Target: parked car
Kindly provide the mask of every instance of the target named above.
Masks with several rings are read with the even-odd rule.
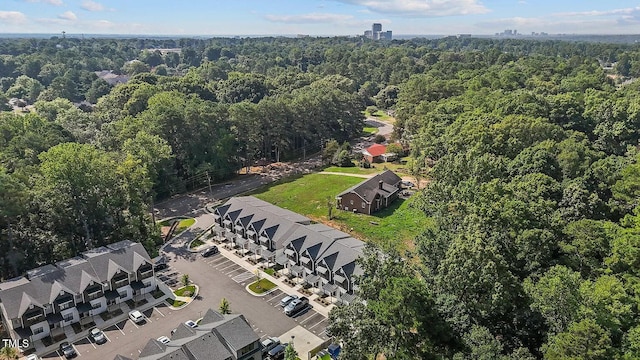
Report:
[[[271,337],[267,338],[261,342],[262,346],[262,352],[263,356],[265,355],[276,346],[280,345],[280,341],[278,338],[274,337]]]
[[[201,252],[201,256],[206,257],[219,253],[219,248],[218,250],[217,246],[212,246],[208,248]]]
[[[287,316],[291,316],[306,308],[307,307],[309,303],[307,298],[305,297],[301,297],[298,299],[294,300],[285,307],[284,312]]]
[[[192,328],[196,328],[198,327],[197,323],[191,320],[189,320],[184,323],[184,324],[189,327]]]
[[[280,306],[284,308],[285,307],[294,300],[299,298],[298,297],[297,295],[288,295],[282,299],[281,298],[280,305]]]
[[[100,329],[96,328],[95,328],[91,330],[89,334],[93,341],[97,344],[102,344],[107,342],[107,339],[105,335]]]
[[[35,354],[31,354],[26,357],[26,360],[40,360],[40,358]]]
[[[170,340],[169,338],[165,336],[162,336],[158,338],[157,337],[157,341],[161,343],[166,345],[167,344],[171,341]]]
[[[411,188],[415,186],[415,184],[410,181],[407,181],[403,180],[402,182],[401,180],[401,185],[405,187],[406,188]]]
[[[142,322],[145,321],[145,317],[144,316],[141,312],[137,310],[132,310],[134,311],[130,311],[128,315],[131,320],[135,323],[137,324]]]
[[[285,350],[288,345],[287,343],[283,343],[285,344],[280,344],[271,349],[267,354],[267,359],[272,360],[279,360],[284,359]]]
[[[65,341],[66,342],[63,342],[59,345],[60,353],[62,353],[66,359],[68,359],[73,358],[77,356],[77,354],[74,348],[70,343]]]

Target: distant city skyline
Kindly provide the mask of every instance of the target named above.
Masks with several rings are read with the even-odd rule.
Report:
[[[289,35],[302,34],[316,36],[363,35],[363,29],[371,28],[371,23],[379,23],[386,29],[393,29],[394,37],[403,34],[430,34],[453,35],[457,34],[492,35],[508,29],[517,29],[520,34],[542,33],[589,34],[640,34],[640,1],[616,0],[603,1],[581,0],[552,1],[548,0],[279,0],[268,1],[258,0],[225,1],[221,0],[192,0],[185,2],[162,0],[3,0],[0,4],[0,33],[56,33],[81,34],[214,35]]]

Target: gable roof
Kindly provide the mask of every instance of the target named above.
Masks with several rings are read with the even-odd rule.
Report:
[[[374,157],[379,156],[385,153],[386,153],[386,146],[381,144],[373,144],[365,150],[368,154]]]
[[[21,317],[28,310],[30,305],[41,307],[53,301],[63,292],[73,295],[81,294],[92,282],[99,283],[107,281],[119,270],[134,272],[142,264],[146,262],[152,263],[149,255],[141,244],[126,240],[117,243],[87,251],[79,256],[58,262],[54,265],[50,264],[37,268],[28,271],[25,277],[10,280],[0,285],[0,305],[9,319]]]
[[[219,360],[234,359],[238,351],[246,346],[259,341],[259,337],[241,314],[223,315],[210,308],[201,321],[197,330],[191,329],[181,323],[171,337],[171,341],[168,346],[159,347],[157,340],[150,340],[140,355],[139,360],[205,360],[214,359]],[[255,349],[260,348],[256,345]]]
[[[386,198],[400,189],[396,186],[402,179],[390,170],[387,170],[382,173],[377,174],[340,193],[337,198],[349,193],[354,193],[364,200],[365,202],[370,203],[379,195]]]

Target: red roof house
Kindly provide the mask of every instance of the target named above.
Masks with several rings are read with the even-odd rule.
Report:
[[[363,157],[370,163],[379,162],[383,162],[384,160],[380,156],[386,153],[386,146],[381,144],[374,144],[363,151]]]

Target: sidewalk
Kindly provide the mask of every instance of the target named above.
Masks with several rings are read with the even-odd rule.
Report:
[[[237,255],[232,251],[225,248],[220,244],[215,243],[212,239],[207,239],[205,235],[199,239],[205,243],[196,249],[202,249],[213,245],[217,246],[221,254],[238,265],[253,273],[260,268],[258,264],[254,265],[245,260],[248,256],[241,257]],[[288,294],[295,294],[299,296],[307,296],[297,291],[303,287],[299,284],[293,287],[288,285],[283,282],[284,276],[276,278],[260,270],[262,278],[267,279],[275,284],[284,292]],[[319,297],[317,294],[308,295],[309,303],[313,308],[313,309],[327,318],[331,309],[337,305],[333,304],[324,306],[314,300]],[[192,252],[197,252],[196,250],[192,250]]]

